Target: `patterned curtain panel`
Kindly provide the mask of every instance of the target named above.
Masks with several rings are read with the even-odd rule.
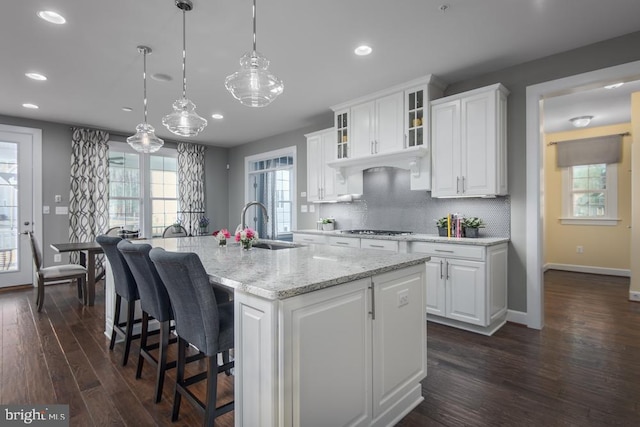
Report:
[[[179,143],[177,148],[178,154],[179,210],[181,218],[185,227],[190,234],[197,234],[199,218],[204,215],[205,209],[204,180],[205,176],[204,171],[204,155],[206,148],[205,146],[188,143]]]
[[[108,145],[109,133],[102,131],[79,128],[72,128],[72,146],[70,180],[71,180],[69,211],[70,224],[69,229],[69,239],[70,243],[94,241],[96,237],[107,230],[108,226]],[[79,253],[72,253],[72,262],[79,263]],[[97,260],[96,265],[102,268],[102,260]]]

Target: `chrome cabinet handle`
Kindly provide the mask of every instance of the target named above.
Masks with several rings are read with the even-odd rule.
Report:
[[[336,241],[335,243],[339,245],[349,245],[349,243],[347,242]]]
[[[374,141],[371,141],[370,146],[370,154],[374,154]]]
[[[442,280],[443,276],[443,262],[444,261],[440,260],[440,277]]]
[[[383,245],[369,244],[368,246],[372,248],[384,248],[384,246]]]
[[[459,186],[460,181],[460,177],[458,175],[457,179],[456,188],[456,193],[460,193]]]
[[[449,266],[450,266],[447,260],[446,263],[446,280],[448,281],[450,277],[450,273]]]
[[[403,148],[407,148],[407,134],[404,134]]]
[[[465,178],[463,175],[462,180],[462,193],[465,193]]]
[[[372,320],[375,320],[375,295],[374,284],[372,281],[370,286],[371,298],[371,310],[369,313],[371,314],[372,318]]]
[[[436,249],[433,251],[437,252],[446,253],[454,253],[454,251],[452,250],[448,250]]]

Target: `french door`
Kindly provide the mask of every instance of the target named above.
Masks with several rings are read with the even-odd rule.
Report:
[[[29,239],[21,233],[34,230],[41,243],[42,227],[34,222],[34,205],[41,205],[41,137],[41,130],[29,128],[4,125],[0,125],[0,287],[6,287],[33,283],[33,263]]]

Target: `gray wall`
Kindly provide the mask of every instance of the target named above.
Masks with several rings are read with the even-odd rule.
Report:
[[[314,228],[318,213],[300,213],[300,205],[307,204],[306,198],[300,196],[300,192],[306,192],[307,185],[306,168],[306,158],[307,154],[305,134],[333,126],[333,113],[329,111],[316,119],[316,124],[236,147],[230,148],[229,159],[230,168],[229,173],[229,208],[228,212],[229,222],[228,227],[232,233],[240,222],[240,215],[245,202],[245,191],[244,187],[245,177],[244,165],[245,157],[296,145],[297,158],[296,177],[297,203],[296,207],[297,217],[297,229]]]
[[[449,85],[444,95],[450,95],[499,82],[504,84],[511,92],[508,99],[508,175],[511,200],[511,241],[509,255],[509,309],[526,312],[526,256],[527,252],[525,232],[527,222],[526,211],[526,88],[531,85],[635,61],[640,59],[640,31],[620,37],[501,70]]]

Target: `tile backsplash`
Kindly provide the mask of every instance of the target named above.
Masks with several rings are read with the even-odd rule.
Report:
[[[430,192],[410,190],[410,172],[399,168],[386,167],[364,170],[364,183],[362,199],[351,203],[323,204],[318,205],[319,218],[335,217],[337,229],[381,229],[411,231],[418,233],[437,234],[435,220],[450,213],[456,213],[469,217],[473,216],[481,218],[486,226],[480,229],[480,237],[510,237],[510,197],[442,199],[430,197]]]

